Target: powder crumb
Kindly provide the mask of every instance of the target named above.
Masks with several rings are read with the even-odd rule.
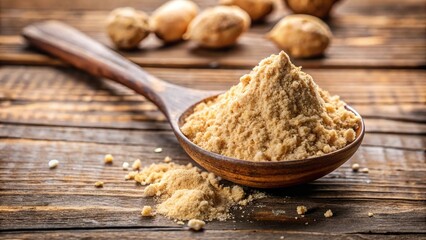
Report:
[[[327,210],[324,214],[325,217],[328,218],[332,217],[333,216],[333,212],[329,209],[330,210]]]
[[[299,217],[295,217],[295,220],[299,219],[297,218]]]
[[[297,210],[296,208],[298,214],[301,215],[305,214],[307,211],[307,207],[302,205],[303,206],[297,206]]]
[[[101,181],[97,181],[95,184],[95,187],[98,188],[103,188],[104,184],[105,183]]]
[[[155,148],[154,151],[156,153],[160,153],[164,150],[161,148]]]
[[[229,219],[231,216],[229,212],[230,208],[241,203],[247,203],[256,199],[262,198],[266,194],[256,193],[246,196],[243,188],[237,185],[231,186],[225,186],[221,185],[218,178],[212,173],[202,171],[198,168],[191,165],[180,165],[172,162],[170,163],[164,163],[152,164],[142,169],[135,175],[134,180],[146,186],[143,192],[144,197],[155,197],[158,203],[155,211],[159,214],[164,215],[172,219],[183,220],[198,219],[208,221],[216,219],[221,220]]]
[[[352,171],[354,172],[358,172],[360,167],[361,166],[357,163],[353,163],[355,164],[352,164]]]
[[[150,206],[145,206],[142,208],[141,215],[144,217],[151,217],[155,215],[152,210],[152,207]]]
[[[168,156],[166,156],[163,161],[166,163],[170,163],[172,160],[172,158]]]
[[[286,211],[284,210],[279,209],[277,210],[273,209],[272,212],[275,216],[282,215],[282,214],[286,214]]]
[[[266,194],[262,192],[256,192],[254,193],[249,195],[244,199],[238,202],[238,204],[242,206],[246,206],[246,205],[254,200],[256,200],[261,199],[266,197]]]
[[[191,115],[186,118],[181,130],[192,142],[205,149],[219,154],[240,159],[254,161],[278,161],[295,160],[324,155],[342,148],[355,140],[357,130],[361,121],[360,117],[345,108],[345,103],[337,96],[333,96],[319,87],[313,80],[311,76],[305,73],[291,63],[286,53],[282,52],[278,55],[273,55],[263,60],[248,74],[241,77],[239,83],[223,94],[212,100],[198,104]]]
[[[179,225],[183,225],[186,224],[182,221],[177,221],[176,223]]]
[[[126,175],[125,176],[125,180],[129,180],[134,179],[138,172],[136,171],[132,171],[130,172]]]
[[[188,227],[193,230],[198,231],[202,229],[205,225],[206,223],[204,221],[196,219],[190,219],[188,223]]]
[[[104,163],[107,164],[111,164],[112,163],[114,159],[112,155],[110,154],[106,154],[104,157]]]
[[[139,172],[135,174],[135,181],[139,182],[142,185],[148,185],[144,190],[145,194],[150,190],[148,189],[153,189],[153,187],[149,185],[147,184],[152,184],[160,182],[160,181],[165,173],[171,170],[184,169],[190,169],[193,167],[191,166],[180,165],[173,163],[160,163],[158,164],[151,164],[151,165],[144,168]]]
[[[132,169],[135,170],[139,170],[141,167],[141,161],[140,159],[136,159],[133,163],[132,165]]]
[[[305,225],[308,225],[310,223],[306,222],[305,221]]]
[[[281,236],[280,239],[284,239],[284,236]]]
[[[373,217],[374,215],[374,213],[370,212],[368,212],[368,217]]]
[[[57,167],[59,163],[59,161],[55,159],[51,160],[48,162],[48,164],[49,168],[52,169]]]
[[[122,167],[123,170],[128,170],[129,166],[129,163],[127,162],[123,162]]]
[[[360,171],[360,172],[365,173],[369,173],[369,169],[367,168],[362,168]]]

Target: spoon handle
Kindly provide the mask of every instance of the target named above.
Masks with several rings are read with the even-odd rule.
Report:
[[[138,93],[143,95],[159,107],[164,114],[167,110],[164,101],[164,96],[171,91],[178,91],[181,87],[163,81],[151,75],[135,64],[74,28],[58,21],[47,21],[29,25],[23,29],[22,34],[30,44],[55,56],[72,65],[93,75],[108,78],[124,85]]]

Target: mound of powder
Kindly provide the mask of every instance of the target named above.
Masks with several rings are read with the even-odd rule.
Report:
[[[273,55],[263,60],[248,74],[241,77],[239,84],[211,101],[197,105],[192,113],[181,128],[182,132],[197,145],[207,150],[223,155],[240,159],[256,161],[274,161],[297,160],[315,156],[320,156],[342,148],[355,139],[356,135],[355,130],[359,127],[360,118],[344,108],[345,104],[338,96],[332,96],[326,91],[319,88],[310,75],[302,72],[300,67],[294,67],[286,53],[282,52],[278,55]]]
[[[247,196],[242,188],[237,185],[230,187],[225,187],[219,183],[220,179],[212,173],[205,172],[196,167],[194,167],[190,164],[186,165],[181,165],[173,163],[162,163],[151,165],[142,169],[139,173],[135,175],[134,180],[144,185],[150,184],[144,188],[144,196],[156,196],[159,203],[155,212],[177,220],[184,220],[197,219],[210,221],[216,219],[221,220],[225,220],[231,217],[229,211],[232,206],[239,205],[245,205],[252,200],[264,197],[265,195],[261,193],[257,193]]]

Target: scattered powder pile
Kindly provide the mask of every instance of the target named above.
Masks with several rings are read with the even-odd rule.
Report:
[[[212,173],[205,172],[196,167],[194,167],[190,164],[186,165],[181,165],[173,163],[160,163],[151,165],[142,169],[139,173],[134,176],[134,180],[144,185],[150,184],[144,188],[144,196],[156,196],[159,203],[155,212],[161,214],[173,219],[184,220],[196,219],[209,221],[214,219],[225,220],[230,217],[229,211],[231,207],[238,204],[245,205],[252,200],[264,197],[266,195],[259,193],[251,195],[246,197],[244,191],[240,186],[224,187],[219,182],[219,178]]]
[[[261,61],[257,67],[250,73],[241,77],[240,83],[213,100],[196,106],[193,114],[189,116],[181,129],[184,134],[196,144],[207,150],[231,157],[248,160],[261,161],[278,161],[303,159],[314,156],[320,156],[344,147],[355,139],[356,135],[355,131],[359,124],[360,118],[344,108],[345,104],[338,96],[333,96],[318,87],[310,75],[302,72],[300,68],[293,65],[286,53],[282,52],[278,55],[273,55]]]

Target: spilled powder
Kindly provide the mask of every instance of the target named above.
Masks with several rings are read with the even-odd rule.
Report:
[[[253,200],[265,197],[264,193],[257,193],[246,196],[243,188],[237,185],[229,187],[220,184],[220,179],[212,173],[202,171],[198,168],[191,165],[181,165],[173,163],[161,163],[157,164],[153,164],[142,169],[139,173],[135,175],[134,179],[143,185],[147,185],[144,190],[144,196],[149,197],[155,197],[158,203],[156,213],[161,214],[176,220],[185,220],[196,219],[210,221],[216,219],[223,221],[231,217],[229,212],[231,207],[237,205],[244,205]]]
[[[344,147],[355,140],[356,135],[355,131],[359,126],[360,118],[344,108],[345,104],[338,96],[332,96],[327,92],[318,87],[311,77],[292,64],[286,53],[282,52],[278,55],[273,55],[263,60],[248,74],[241,77],[239,83],[223,94],[211,101],[197,105],[180,130],[197,145],[207,150],[227,156],[246,160],[259,161],[274,161],[297,160],[315,156],[320,156],[335,151]]]

